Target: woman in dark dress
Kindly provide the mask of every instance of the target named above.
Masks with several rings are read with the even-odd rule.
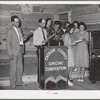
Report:
[[[48,18],[47,17],[46,22],[45,28],[47,32],[47,36],[48,38],[52,29],[52,19],[51,18]]]
[[[49,37],[53,28],[52,27],[52,19],[51,18],[47,18],[46,21],[45,30],[46,28],[47,34],[47,39]],[[49,46],[50,45],[49,42],[49,40],[46,44]]]

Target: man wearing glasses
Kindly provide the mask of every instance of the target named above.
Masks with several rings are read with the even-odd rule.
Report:
[[[11,17],[11,19],[12,27],[8,30],[7,39],[7,48],[9,56],[10,62],[10,84],[11,88],[16,88],[16,86],[25,85],[22,81],[23,66],[22,61],[22,55],[24,52],[24,47],[23,38],[20,26],[21,22],[18,16],[15,15]]]

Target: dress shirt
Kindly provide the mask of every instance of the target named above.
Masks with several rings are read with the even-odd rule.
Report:
[[[23,45],[23,41],[22,36],[20,30],[15,27],[14,28],[18,37],[19,43],[19,45]]]
[[[47,33],[45,29],[44,28],[42,32],[42,28],[40,27],[39,27],[34,31],[33,40],[33,44],[37,46],[42,45],[42,41],[44,41],[43,33],[44,30],[45,39],[47,39]]]

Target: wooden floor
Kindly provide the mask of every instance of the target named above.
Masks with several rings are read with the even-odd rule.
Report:
[[[74,82],[74,86],[71,87],[70,85],[67,89],[63,89],[66,90],[100,90],[100,81],[97,81],[96,84],[92,84],[88,78],[85,78],[84,82],[78,82],[76,77],[75,79],[74,77],[73,82],[74,80],[73,84]],[[24,73],[26,75],[32,74],[35,75],[37,74],[37,64],[32,62],[34,61],[33,60],[36,62],[36,60],[34,59],[28,60],[29,59],[25,60],[25,64],[24,68],[25,66]],[[15,90],[41,90],[39,87],[38,83],[36,81],[33,83],[29,84],[26,86],[21,86],[16,88]],[[0,67],[0,76],[5,77],[9,76],[9,66],[7,65],[3,65],[1,66]],[[1,85],[0,90],[10,90],[12,89],[8,86],[6,86],[2,87]]]
[[[73,81],[74,85],[75,86],[70,86],[67,88],[62,90],[100,90],[100,81],[98,81],[94,84],[92,84],[88,78],[85,78],[84,82],[78,82],[76,78],[73,79],[74,83]],[[29,84],[26,86],[20,86],[15,89],[12,90],[41,90],[39,87],[38,83],[36,82]],[[12,89],[8,86],[4,87],[1,87],[0,89],[3,90],[10,90]]]
[[[77,79],[74,79],[74,86],[68,88],[68,90],[100,90],[100,82],[98,80],[95,84],[91,83],[91,82],[87,77],[86,79],[85,77],[84,82],[78,82]]]

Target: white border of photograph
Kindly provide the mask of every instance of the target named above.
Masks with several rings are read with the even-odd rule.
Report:
[[[0,90],[0,99],[100,99],[100,91],[95,90],[91,91],[93,90],[80,90],[82,91],[78,90]],[[100,1],[0,1],[0,4],[100,4]]]

